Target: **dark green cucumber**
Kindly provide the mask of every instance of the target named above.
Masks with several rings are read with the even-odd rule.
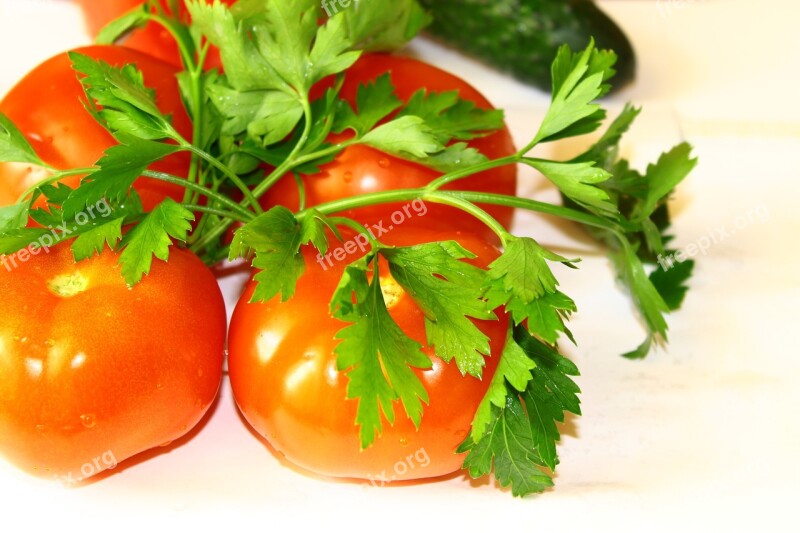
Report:
[[[547,90],[551,87],[550,66],[559,46],[566,43],[574,50],[584,49],[593,36],[598,48],[614,50],[618,54],[617,73],[613,84],[617,88],[633,80],[636,66],[635,54],[631,44],[621,29],[591,0],[420,0],[435,18],[428,30],[431,35],[502,70],[509,72],[519,79]]]

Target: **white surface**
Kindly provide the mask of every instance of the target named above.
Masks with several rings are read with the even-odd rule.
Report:
[[[564,288],[581,308],[572,326],[581,346],[567,349],[582,371],[584,416],[567,425],[555,490],[521,501],[486,483],[471,483],[460,477],[432,483],[377,489],[364,484],[323,481],[294,471],[269,453],[238,419],[227,386],[209,423],[183,447],[131,466],[85,488],[67,490],[28,477],[0,462],[0,506],[5,524],[61,528],[70,525],[89,530],[133,530],[145,525],[158,531],[177,525],[208,530],[245,524],[265,531],[312,522],[324,527],[348,525],[406,531],[435,526],[552,531],[795,530],[797,499],[800,494],[799,359],[796,347],[800,216],[797,156],[800,152],[800,106],[797,101],[798,46],[795,35],[800,8],[792,1],[659,0],[601,2],[626,27],[639,53],[640,81],[610,101],[612,109],[629,99],[646,106],[640,122],[627,139],[625,150],[640,165],[683,138],[694,143],[701,165],[675,198],[677,243],[684,247],[723,227],[734,230],[738,216],[768,212],[768,221],[755,217],[701,257],[685,309],[671,317],[671,347],[639,363],[617,357],[643,336],[626,298],[614,284],[606,259],[589,251],[578,273],[565,273]],[[0,0],[0,94],[41,59],[86,40],[71,5],[40,0]],[[416,53],[465,77],[506,109],[518,143],[527,142],[546,105],[547,97],[424,41],[413,46]],[[525,216],[517,228],[549,244],[585,251],[590,247],[565,225]],[[554,194],[534,176],[526,173],[522,191],[549,199]],[[550,149],[563,155],[579,148],[573,142]]]

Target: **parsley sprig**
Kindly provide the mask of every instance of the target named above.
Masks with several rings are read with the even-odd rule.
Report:
[[[469,379],[481,378],[488,356],[501,358],[460,452],[466,453],[464,467],[473,477],[494,473],[499,483],[521,496],[547,489],[558,463],[559,425],[568,413],[580,414],[576,366],[557,352],[562,336],[576,342],[566,324],[578,305],[560,289],[552,264],[578,268],[579,259],[559,256],[532,238],[512,235],[483,209],[490,204],[554,215],[579,224],[607,248],[613,265],[641,313],[647,339],[626,357],[639,358],[667,339],[666,315],[681,306],[692,264],[648,273],[658,255],[669,251],[667,198],[696,164],[686,143],[673,148],[641,174],[619,157],[618,143],[640,110],[628,106],[587,151],[571,161],[547,160],[529,155],[538,145],[598,131],[607,116],[596,100],[608,92],[616,55],[590,46],[578,53],[562,47],[553,64],[553,95],[550,107],[528,146],[511,156],[491,161],[467,143],[503,127],[503,112],[480,110],[454,93],[420,90],[405,103],[398,98],[388,75],[360,87],[354,106],[338,96],[346,72],[365,50],[392,50],[405,45],[429,20],[415,0],[361,2],[324,21],[316,0],[240,0],[234,6],[187,0],[188,21],[151,0],[108,26],[99,39],[108,43],[147,23],[160,24],[176,38],[185,67],[177,78],[194,128],[190,140],[183,137],[161,111],[141,72],[133,64],[118,68],[76,53],[70,57],[85,90],[87,110],[119,141],[90,169],[55,169],[40,159],[22,133],[0,113],[0,160],[42,166],[52,174],[15,205],[0,208],[0,253],[10,254],[41,241],[54,228],[76,228],[57,237],[70,241],[76,260],[86,259],[109,247],[119,252],[122,274],[131,286],[147,275],[154,260],[167,261],[172,246],[189,247],[211,265],[224,258],[246,258],[257,271],[253,302],[291,298],[306,268],[301,249],[311,245],[324,255],[343,229],[366,234],[370,252],[348,266],[331,300],[330,313],[344,324],[338,335],[337,366],[350,379],[346,397],[358,403],[357,417],[362,447],[369,447],[399,415],[423,425],[428,394],[413,370],[431,366],[420,342],[410,339],[389,314],[382,285],[389,279],[413,298],[424,314],[427,345]],[[439,170],[443,175],[425,187],[367,194],[307,208],[301,179],[297,180],[301,206],[296,213],[281,205],[264,211],[258,200],[284,176],[310,174],[350,146],[360,144]],[[353,208],[416,200],[456,207],[482,221],[498,235],[504,253],[485,270],[468,263],[473,254],[454,242],[423,243],[406,247],[389,247],[340,214]],[[563,205],[504,195],[456,190],[458,180],[504,165],[526,165],[540,172],[563,195]],[[132,184],[141,176],[186,188],[182,202],[168,199],[146,213]],[[491,355],[489,340],[472,321],[496,319],[503,312],[512,318],[503,352]],[[174,176],[153,170],[151,165],[180,151],[191,154],[188,176]],[[109,215],[84,225],[74,223],[84,209],[105,201]],[[225,72],[204,69],[211,45],[219,48]],[[325,77],[334,80],[321,98],[311,100],[311,88]],[[57,182],[68,175],[86,175],[74,190]],[[233,242],[225,245],[224,232],[238,222]],[[330,133],[347,134],[336,144],[328,143]]]

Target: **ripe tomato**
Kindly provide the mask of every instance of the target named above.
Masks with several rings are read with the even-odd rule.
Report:
[[[398,480],[437,477],[459,470],[464,458],[454,452],[467,435],[475,412],[495,371],[506,337],[507,317],[478,323],[481,330],[490,337],[492,356],[488,358],[482,381],[470,376],[462,377],[454,361],[446,365],[430,348],[425,348],[433,363],[432,369],[415,371],[429,392],[430,405],[425,408],[419,432],[397,404],[395,425],[384,422],[383,433],[370,448],[361,452],[356,419],[357,400],[346,400],[347,376],[336,370],[335,335],[346,324],[331,317],[328,304],[348,261],[355,260],[357,253],[340,263],[319,262],[315,252],[307,249],[304,253],[307,269],[293,298],[283,304],[277,299],[264,303],[249,303],[254,289],[253,281],[248,285],[235,310],[229,332],[229,372],[234,395],[241,412],[252,426],[292,462],[306,469],[325,475],[350,478]],[[403,227],[386,238],[394,245],[408,245],[441,240],[455,239],[478,256],[474,263],[484,268],[499,255],[497,249],[476,235],[451,231],[437,231]],[[423,312],[398,285],[390,280],[396,300],[390,307],[391,316],[410,337],[424,345],[426,337]],[[411,455],[413,464],[396,468]]]
[[[31,258],[20,255],[2,258],[0,289],[5,303],[0,314],[0,453],[13,464],[32,474],[74,481],[93,475],[134,455],[181,437],[200,421],[215,398],[221,378],[226,326],[224,302],[215,278],[193,253],[173,248],[168,264],[155,260],[151,273],[131,289],[121,277],[117,254],[108,250],[93,258],[76,264],[68,246],[62,244]]]
[[[332,162],[322,166],[319,174],[302,176],[309,206],[367,193],[397,189],[422,187],[439,177],[440,173],[415,163],[388,155],[367,146],[354,146],[346,149]],[[355,104],[358,85],[374,80],[384,73],[390,73],[399,98],[406,102],[420,87],[432,92],[458,91],[463,99],[473,102],[481,109],[492,109],[491,105],[478,91],[461,79],[433,66],[411,58],[382,54],[366,54],[348,72],[340,95],[351,104]],[[517,174],[515,166],[507,166],[477,174],[451,184],[447,189],[489,192],[511,195],[516,194]],[[446,222],[458,229],[474,232],[494,239],[494,234],[478,221],[455,208],[443,206],[432,206],[431,211],[424,220],[410,223],[423,226],[440,225]],[[491,135],[473,140],[469,144],[492,160],[517,153],[509,130],[504,128]],[[297,184],[292,176],[286,176],[269,191],[263,200],[265,208],[280,204],[294,210],[298,205]],[[400,205],[390,205],[355,210],[346,214],[364,222],[378,221],[390,215]],[[508,228],[513,219],[513,208],[486,206],[486,210]],[[328,139],[333,143],[345,138],[345,134]],[[324,83],[315,90],[318,97],[326,87]]]
[[[122,43],[127,47],[147,53],[160,59],[178,66],[182,64],[178,47],[173,37],[162,25],[151,23],[144,27],[136,30],[126,37]],[[89,33],[92,37],[96,37],[99,32],[105,25],[142,4],[144,0],[74,0],[82,8]],[[219,52],[216,48],[212,47],[209,52],[205,65],[210,68],[220,66]],[[187,16],[183,0],[180,4],[182,18]],[[169,1],[161,0],[161,4],[169,14]],[[230,5],[237,0],[222,0],[222,3]]]
[[[22,132],[43,160],[58,169],[91,167],[116,140],[84,109],[85,94],[66,53],[48,59],[32,71],[9,92],[0,103],[0,108]],[[145,84],[156,91],[157,104],[162,111],[172,115],[174,127],[184,136],[191,138],[192,124],[183,107],[175,75],[179,71],[172,66],[139,52],[116,46],[90,46],[75,51],[117,66],[133,63],[143,71]],[[0,163],[0,205],[9,205],[15,202],[22,193],[48,175],[46,170],[29,164]],[[184,194],[181,187],[149,179],[139,179],[135,186],[141,196],[146,209],[150,209],[168,196],[179,201]],[[153,165],[154,169],[180,176],[187,176],[190,158],[182,152]],[[75,176],[63,181],[73,187],[78,186],[81,177]]]

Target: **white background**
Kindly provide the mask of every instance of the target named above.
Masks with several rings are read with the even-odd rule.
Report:
[[[625,361],[617,355],[635,346],[643,334],[604,257],[568,225],[529,216],[519,216],[517,231],[584,258],[580,271],[565,275],[563,289],[577,300],[580,310],[572,326],[580,346],[565,349],[582,370],[584,417],[569,420],[560,450],[562,463],[552,492],[520,500],[486,482],[471,482],[458,475],[447,480],[379,489],[362,484],[320,480],[281,462],[240,422],[226,384],[219,404],[206,426],[181,448],[123,467],[102,481],[72,491],[31,478],[0,461],[0,507],[3,531],[64,529],[115,530],[217,529],[244,526],[266,531],[309,524],[327,528],[346,526],[400,530],[445,528],[557,531],[796,530],[800,472],[798,311],[800,277],[798,273],[800,116],[797,92],[800,49],[796,36],[800,9],[796,1],[697,0],[601,1],[631,36],[639,56],[639,81],[608,101],[613,112],[630,99],[646,109],[625,143],[625,153],[641,166],[684,138],[694,144],[701,163],[674,199],[676,243],[682,248],[723,228],[734,233],[700,257],[685,309],[671,317],[671,347],[642,362]],[[88,43],[76,8],[62,0],[0,0],[0,95],[41,60],[70,47]],[[527,143],[547,107],[547,96],[426,41],[417,41],[410,51],[466,78],[505,110],[519,144]],[[521,194],[554,200],[554,191],[533,174],[524,173]],[[581,139],[549,148],[549,155],[569,155],[589,142]],[[736,229],[737,218],[757,211],[769,215]]]

